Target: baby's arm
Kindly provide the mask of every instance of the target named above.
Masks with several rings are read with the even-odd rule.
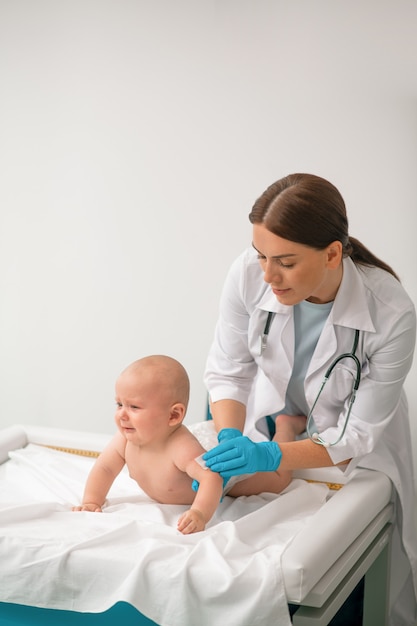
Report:
[[[204,469],[194,460],[190,460],[186,466],[185,470],[188,475],[199,482],[199,487],[192,505],[190,509],[181,516],[178,521],[178,530],[184,534],[189,534],[204,530],[207,523],[211,518],[215,511],[220,501],[223,490],[223,480],[220,474],[213,472],[208,469]]]
[[[125,440],[120,433],[116,433],[112,440],[99,456],[92,469],[88,477],[85,488],[81,506],[73,506],[72,511],[80,511],[101,512],[107,494],[113,482],[122,469],[125,463],[124,454]]]

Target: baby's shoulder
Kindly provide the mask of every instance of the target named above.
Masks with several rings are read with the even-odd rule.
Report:
[[[173,445],[178,446],[179,444],[184,445],[188,447],[195,446],[200,446],[198,439],[194,435],[185,425],[181,424],[171,435],[170,439],[170,443]]]
[[[127,442],[124,436],[118,431],[114,434],[114,435],[110,443],[110,446],[114,448],[113,449],[119,453],[122,458],[125,458],[126,449],[127,445]]]

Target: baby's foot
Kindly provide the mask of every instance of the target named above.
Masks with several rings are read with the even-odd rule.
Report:
[[[299,435],[305,431],[306,427],[306,416],[296,416],[281,414],[276,417],[275,423],[276,425],[276,432],[275,437],[279,440],[283,441],[285,440],[290,441],[295,439],[297,435]]]

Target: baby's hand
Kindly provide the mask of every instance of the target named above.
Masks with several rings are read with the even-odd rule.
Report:
[[[205,530],[205,520],[203,514],[197,509],[192,508],[182,514],[178,521],[177,527],[180,532],[184,534],[189,534]]]
[[[72,507],[72,511],[80,511],[97,512],[101,513],[103,511],[102,510],[101,506],[100,506],[95,503],[84,503],[83,505],[77,506]]]

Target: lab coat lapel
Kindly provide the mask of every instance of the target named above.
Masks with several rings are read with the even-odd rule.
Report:
[[[375,328],[370,314],[363,277],[360,274],[361,270],[357,268],[350,258],[346,258],[343,263],[343,277],[329,318],[333,324],[363,331],[375,332]]]
[[[362,331],[375,332],[375,328],[369,311],[364,284],[358,270],[349,257],[343,261],[343,277],[331,311],[319,339],[307,373],[306,381],[318,371],[328,367],[337,354],[351,352],[355,329]]]
[[[290,372],[293,366],[294,356],[294,331],[292,322],[293,314],[293,306],[284,305],[279,302],[269,288],[259,303],[258,308],[266,312],[273,312],[277,318],[271,325],[271,340],[274,336],[277,328],[279,329],[279,337],[275,337],[275,361],[280,364],[281,370],[288,368]]]

